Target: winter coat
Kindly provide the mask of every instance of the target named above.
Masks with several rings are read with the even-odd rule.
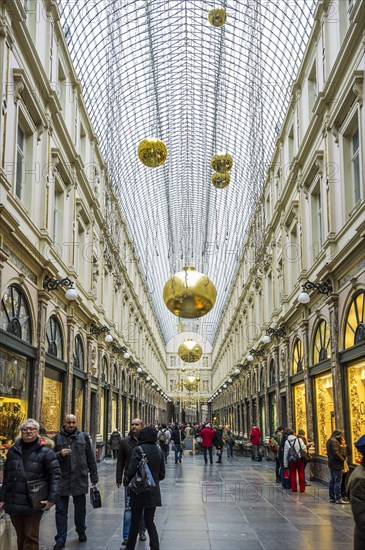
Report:
[[[118,431],[115,431],[111,433],[109,442],[111,450],[118,450],[119,448],[122,437]]]
[[[298,454],[300,453],[303,458],[306,453],[306,447],[301,438],[299,438],[292,434],[290,434],[285,442],[284,449],[284,453],[283,460],[284,468],[288,468],[288,454],[290,446],[293,446],[293,440],[294,442],[294,446]],[[304,458],[301,459],[304,460]]]
[[[122,438],[120,443],[119,450],[117,458],[116,477],[116,483],[119,485],[123,484],[124,486],[128,486],[128,470],[130,461],[134,448],[138,445],[138,441],[136,437],[130,432],[126,437]]]
[[[355,523],[354,550],[364,550],[365,546],[365,458],[361,465],[357,466],[350,476],[347,485],[347,492],[351,503],[352,511]]]
[[[55,452],[60,464],[61,476],[62,474],[60,495],[65,496],[86,494],[89,490],[88,473],[90,473],[90,479],[92,484],[96,484],[98,481],[97,467],[89,436],[85,433],[77,429],[71,435],[63,427],[60,432],[54,436],[55,446]],[[69,446],[72,453],[66,456],[61,456],[60,451]]]
[[[164,429],[159,430],[157,436],[158,443],[161,445],[169,445],[171,440],[171,435],[170,431],[166,428],[162,428]],[[164,441],[159,439],[162,437],[164,437]]]
[[[218,429],[215,432],[214,438],[213,440],[213,444],[216,448],[220,448],[220,450],[223,446],[223,435],[222,430]]]
[[[261,431],[259,427],[256,426],[252,428],[252,429],[249,436],[251,444],[255,445],[259,445],[261,440]]]
[[[23,441],[21,437],[8,451],[6,460],[4,466],[4,473],[3,484],[0,490],[0,501],[5,503],[5,511],[10,515],[28,515],[33,513],[27,494],[26,481],[21,468]],[[28,481],[32,481],[44,479],[48,479],[49,489],[48,500],[54,502],[58,499],[60,488],[60,479],[61,477],[59,464],[55,454],[45,443],[38,438],[34,447],[24,462],[23,466]]]
[[[223,434],[223,439],[226,444],[230,445],[235,443],[235,436],[232,431],[228,430],[225,430]]]
[[[280,466],[284,467],[284,449],[287,438],[288,437],[286,433],[282,433],[279,444],[279,447],[277,455],[278,461],[279,459]]]
[[[152,475],[155,482],[156,486],[151,488],[149,492],[137,495],[130,490],[130,504],[131,508],[152,508],[162,505],[159,482],[165,478],[165,465],[163,453],[159,446],[153,443],[143,443],[142,445],[137,447],[133,450],[128,470],[128,483],[130,482],[137,470],[142,455],[140,449],[142,449],[147,458],[149,467]]]
[[[335,430],[332,434],[330,439],[327,441],[326,445],[328,460],[328,465],[330,469],[335,470],[342,470],[345,458],[342,455],[340,451],[340,441],[342,433],[338,430]]]
[[[213,442],[215,435],[215,433],[213,429],[209,427],[206,427],[200,431],[200,436],[202,439],[202,446],[205,447],[211,447],[213,446]]]
[[[171,434],[171,440],[173,441],[175,445],[179,445],[185,438],[186,436],[183,430],[179,429],[174,429]]]

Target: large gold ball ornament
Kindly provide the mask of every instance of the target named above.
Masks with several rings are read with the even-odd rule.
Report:
[[[221,27],[225,24],[226,20],[226,10],[223,8],[217,8],[211,10],[208,15],[208,19],[211,25],[217,27]]]
[[[227,153],[217,153],[212,157],[211,161],[211,165],[214,170],[219,173],[225,173],[231,169],[233,165],[233,159],[231,155]]]
[[[145,165],[152,168],[157,167],[163,165],[166,160],[167,156],[167,150],[166,145],[162,141],[157,138],[150,137],[145,139],[141,141],[138,147],[138,156],[141,162]]]
[[[178,351],[179,356],[184,362],[189,363],[193,363],[197,361],[201,358],[202,354],[202,348],[199,343],[191,339],[187,339],[179,346]]]
[[[210,279],[205,275],[195,270],[195,267],[184,267],[182,271],[177,273],[170,279],[166,283],[163,290],[163,297],[165,304],[170,311],[175,315],[182,318],[193,319],[201,317],[205,315],[212,309],[215,304],[216,298],[216,288]]]
[[[222,173],[213,172],[211,179],[213,185],[218,189],[222,189],[226,188],[229,185],[230,181],[230,176],[228,172]]]

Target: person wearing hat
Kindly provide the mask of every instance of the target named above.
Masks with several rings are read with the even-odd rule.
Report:
[[[347,485],[347,493],[351,503],[352,511],[355,523],[354,540],[354,550],[364,550],[365,546],[365,457],[365,433],[355,442],[355,446],[362,455],[363,457],[361,464],[357,467],[354,470],[350,476]]]
[[[343,436],[343,431],[339,430],[334,430],[331,436],[326,443],[326,447],[328,459],[328,465],[330,470],[329,493],[330,502],[338,504],[347,504],[349,503],[341,498],[341,488],[342,472],[345,459],[341,453],[340,444],[341,446],[341,439]]]
[[[146,456],[151,473],[155,483],[155,487],[153,487],[146,493],[137,494],[130,490],[131,524],[127,543],[126,550],[134,550],[137,539],[142,514],[144,514],[144,520],[150,539],[150,550],[159,550],[159,540],[157,530],[154,522],[154,518],[156,507],[162,505],[159,482],[165,478],[165,466],[164,455],[161,449],[157,444],[157,430],[152,427],[146,427],[141,429],[138,435],[139,446],[134,447],[129,465],[127,477],[129,483],[137,471],[142,456],[141,449]]]

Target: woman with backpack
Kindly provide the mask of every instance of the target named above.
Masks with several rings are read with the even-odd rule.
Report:
[[[158,442],[164,455],[165,463],[167,463],[167,460],[169,452],[169,447],[171,439],[171,434],[169,429],[168,429],[166,424],[162,424],[160,429],[158,432],[157,436]]]
[[[305,462],[304,458],[306,454],[306,448],[301,438],[295,436],[293,430],[289,430],[287,439],[284,446],[284,469],[289,468],[291,488],[293,492],[297,492],[297,472],[298,472],[300,492],[305,492],[305,485],[304,470]]]

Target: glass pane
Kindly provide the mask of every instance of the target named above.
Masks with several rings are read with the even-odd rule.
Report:
[[[74,394],[74,413],[77,419],[78,425],[80,429],[83,427],[83,415],[84,407],[83,409],[84,391],[84,385],[82,381],[78,379],[75,379]]]
[[[31,343],[31,327],[30,316],[28,306],[24,295],[18,287],[12,284],[6,291],[2,299],[0,311],[1,327],[8,332],[30,343]]]
[[[294,385],[293,389],[294,409],[294,429],[296,434],[300,429],[304,429],[307,433],[306,424],[306,403],[305,388],[304,383]]]
[[[361,455],[354,446],[354,444],[360,436],[365,433],[365,361],[363,360],[358,363],[348,367],[348,394],[349,398],[348,403],[351,435],[352,455],[352,459],[354,463],[360,463],[362,459]],[[350,437],[347,442],[349,444]]]
[[[29,374],[29,368],[30,364],[26,358],[18,354],[1,350],[0,353],[0,452],[0,458],[4,458],[8,446],[12,444],[18,435],[18,430],[20,423],[26,419],[28,414]]]
[[[365,293],[361,292],[356,296],[351,305],[349,311],[346,323],[345,330],[345,344],[344,348],[347,349],[355,345],[355,332],[359,324],[360,323],[364,323],[365,319]]]
[[[62,381],[56,380],[45,377],[43,387],[42,416],[42,424],[45,428],[49,437],[56,434],[59,430],[62,422],[61,416],[62,412]]]
[[[326,443],[335,428],[335,417],[333,395],[333,390],[332,375],[330,372],[315,378],[315,390],[317,426],[317,437],[318,445],[316,449],[316,454],[327,456],[326,449]]]

